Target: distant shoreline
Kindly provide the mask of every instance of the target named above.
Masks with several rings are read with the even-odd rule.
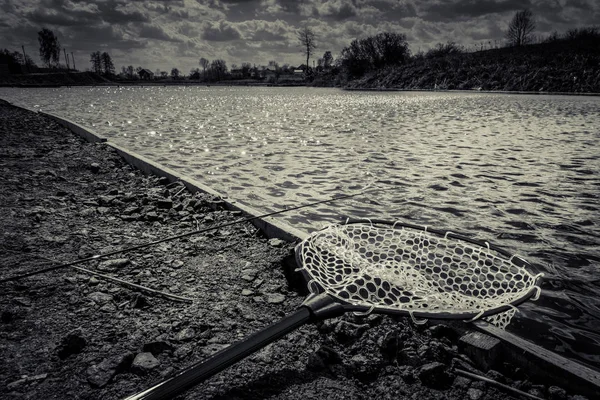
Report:
[[[135,87],[200,86],[209,87],[213,86],[226,87],[295,87],[320,88],[337,88],[346,91],[369,92],[426,92],[449,93],[474,93],[497,94],[541,95],[562,96],[586,96],[591,97],[600,96],[600,93],[590,92],[557,92],[553,91],[549,92],[539,91],[517,91],[462,89],[431,89],[425,88],[421,89],[417,88],[384,88],[362,87],[339,87],[317,86],[302,84],[285,84],[263,83],[258,82],[254,83],[238,83],[228,81],[226,82],[215,82],[211,83],[183,81],[184,82],[147,82],[141,83],[121,82],[85,83],[63,84],[59,83],[55,84],[12,84],[0,83],[0,88],[5,87],[27,89],[50,88],[91,87]]]

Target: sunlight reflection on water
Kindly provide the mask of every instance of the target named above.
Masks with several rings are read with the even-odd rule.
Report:
[[[324,205],[285,216],[287,222],[308,231],[345,216],[398,219],[476,235],[515,252],[537,264],[549,277],[540,302],[525,304],[512,329],[555,350],[600,367],[600,228],[599,224],[600,170],[600,97],[414,92],[347,92],[335,89],[231,87],[115,87],[107,88],[70,88],[26,90],[0,88],[0,97],[69,118],[134,151],[176,169],[264,212],[364,190],[367,185],[395,189]]]

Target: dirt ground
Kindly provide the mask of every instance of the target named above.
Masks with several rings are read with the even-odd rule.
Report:
[[[119,399],[141,391],[294,311],[305,299],[300,286],[287,280],[283,260],[292,253],[293,244],[263,237],[251,224],[244,223],[81,264],[83,268],[187,298],[192,302],[176,301],[122,285],[71,267],[0,284],[0,399]],[[219,208],[219,199],[189,192],[179,183],[169,183],[156,177],[147,177],[123,162],[112,149],[103,144],[90,144],[43,116],[0,103],[0,279],[187,232],[238,220],[243,216]],[[367,317],[347,316],[304,326],[179,397],[189,399],[504,399],[518,398],[480,381],[456,375],[455,367],[486,376],[539,397],[551,399],[582,399],[557,387],[529,380],[525,371],[504,363],[484,372],[461,349],[458,333],[446,325],[431,323],[416,327],[409,319],[372,315]]]

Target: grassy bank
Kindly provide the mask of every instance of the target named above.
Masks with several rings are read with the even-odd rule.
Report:
[[[553,92],[600,93],[600,47],[592,43],[562,41],[555,43],[547,43],[511,48],[502,48],[476,52],[456,54],[434,57],[415,57],[407,64],[373,71],[360,78],[348,81],[347,87],[357,89],[410,89],[473,90]]]

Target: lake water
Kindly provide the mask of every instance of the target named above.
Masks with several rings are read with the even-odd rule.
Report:
[[[17,89],[0,87],[0,98],[69,118],[134,151],[180,171],[262,211],[272,211],[376,187],[386,190],[281,216],[288,223],[309,231],[346,216],[395,219],[470,234],[525,257],[547,275],[541,300],[523,305],[508,330],[564,355],[600,369],[600,97],[591,97],[435,92],[348,92],[335,89],[231,87],[115,87],[103,88]]]

